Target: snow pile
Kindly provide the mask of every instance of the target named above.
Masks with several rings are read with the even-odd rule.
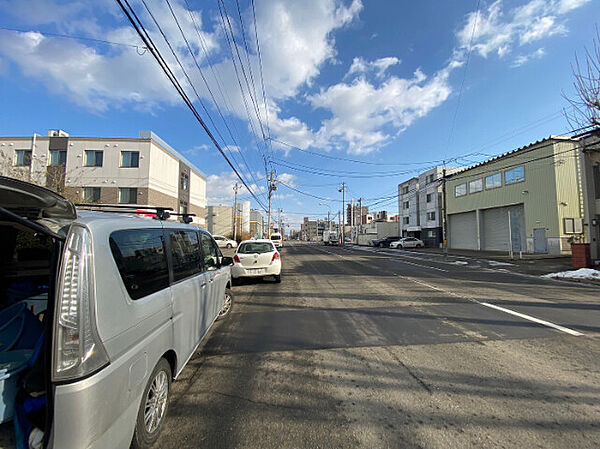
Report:
[[[577,270],[552,273],[542,276],[547,278],[566,279],[591,280],[600,280],[600,271],[594,269],[586,268],[582,268]]]
[[[489,260],[487,261],[490,266],[513,266],[514,264],[506,262],[497,261],[493,260]]]

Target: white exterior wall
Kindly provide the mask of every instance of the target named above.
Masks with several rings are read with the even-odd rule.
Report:
[[[169,153],[158,146],[153,142],[150,149],[150,159],[151,161],[149,169],[148,188],[176,198],[178,197],[178,186],[180,179],[179,161]]]
[[[29,137],[9,138],[0,139],[0,175],[17,177],[20,179],[30,179],[34,182],[45,185],[46,181],[46,169],[49,159],[49,141],[48,137],[37,135],[35,139],[35,146],[33,136]],[[15,150],[32,150],[32,164],[28,167],[15,167]]]
[[[150,160],[149,142],[129,141],[122,139],[101,140],[70,138],[67,150],[67,159],[65,185],[75,187],[134,187],[143,188],[148,186],[149,158]],[[140,151],[139,168],[121,168],[121,151]],[[84,167],[86,150],[103,151],[103,162],[102,167]]]
[[[404,233],[409,227],[412,228],[420,226],[420,218],[417,213],[418,209],[417,203],[418,199],[419,184],[418,179],[412,179],[399,185],[399,220],[401,233]],[[408,186],[408,193],[404,194],[402,192],[403,188]],[[407,200],[409,203],[409,208],[405,210],[404,204]],[[409,224],[405,224],[405,217],[409,217]]]
[[[191,171],[190,180],[190,205],[205,208],[206,206],[206,180],[198,175],[193,171]]]
[[[246,201],[241,203],[241,226],[242,232],[250,232],[250,201]]]

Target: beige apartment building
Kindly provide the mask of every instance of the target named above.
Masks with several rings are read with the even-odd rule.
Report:
[[[76,203],[123,204],[170,207],[176,212],[196,214],[193,223],[204,226],[205,222],[206,192],[206,175],[152,131],[140,131],[139,138],[96,137],[73,137],[61,130],[50,130],[47,137],[39,135],[12,137],[0,137],[0,174],[40,184],[57,191]]]

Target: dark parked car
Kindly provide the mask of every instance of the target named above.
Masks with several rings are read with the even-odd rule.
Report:
[[[397,241],[401,238],[397,236],[392,236],[390,237],[385,237],[380,239],[376,239],[371,241],[372,246],[377,247],[389,247],[391,242]]]

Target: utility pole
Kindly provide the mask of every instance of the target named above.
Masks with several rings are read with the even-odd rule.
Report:
[[[346,186],[345,182],[342,182],[342,186],[339,190],[339,192],[341,192],[343,197],[342,202],[342,241],[341,245],[344,246],[345,244],[345,190]]]
[[[271,210],[272,192],[276,190],[276,184],[274,184],[274,178],[273,180],[274,173],[273,169],[272,171],[271,169],[269,178],[268,195],[268,206],[267,229],[267,234],[266,238],[270,238],[271,232]]]
[[[278,210],[278,230],[282,235],[283,236],[282,230],[282,226],[281,215],[282,210],[280,207]]]
[[[237,219],[238,213],[237,198],[239,187],[238,183],[236,182],[234,188],[233,186],[234,193],[234,197],[233,218],[233,239],[236,240],[237,234]]]
[[[448,252],[447,241],[447,222],[446,199],[446,170],[445,161],[443,161],[442,182],[442,194],[443,206],[442,204],[443,211],[442,215],[443,219],[442,223],[443,243],[444,252],[446,256]]]
[[[358,240],[358,236],[362,231],[362,215],[363,217],[362,210],[362,198],[360,198],[358,199],[359,209],[359,220],[357,236],[357,244],[359,243]]]
[[[331,231],[331,227],[330,214],[330,210],[328,210],[328,220],[327,218],[328,224],[328,231]]]

